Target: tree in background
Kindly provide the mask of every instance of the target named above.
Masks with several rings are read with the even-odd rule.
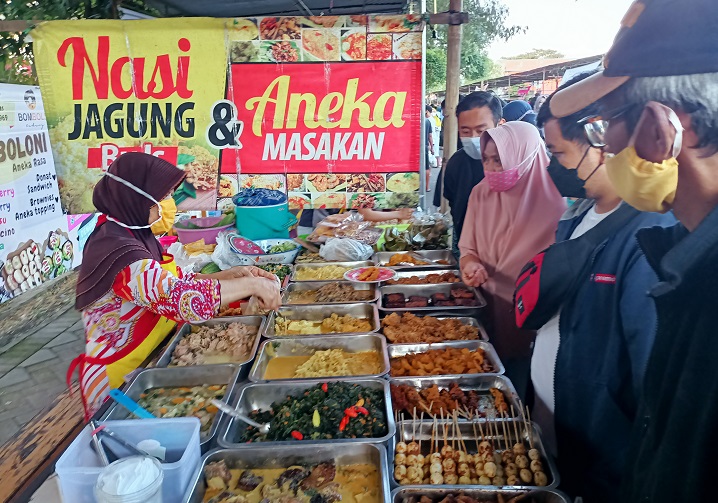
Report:
[[[142,0],[0,0],[0,20],[50,20],[73,19],[114,19],[119,18],[118,7],[122,6],[129,9],[143,12],[154,13],[152,9]],[[26,41],[29,29],[21,33],[0,32],[0,82],[24,84],[37,84],[37,79],[33,69],[33,60],[31,44]]]
[[[551,49],[537,49],[535,48],[530,51],[517,55],[509,57],[503,58],[506,59],[512,60],[521,59],[558,59],[565,58],[564,54],[558,51]]]
[[[496,39],[507,40],[513,36],[524,31],[524,27],[507,25],[508,9],[502,0],[464,0],[463,10],[469,13],[470,18],[469,23],[463,26],[463,33],[461,53],[462,82],[471,82],[489,78],[500,75],[500,71],[488,56],[486,51],[489,45]],[[427,41],[427,89],[432,90],[439,90],[445,86],[446,58],[448,31],[448,26],[441,25],[429,30]],[[443,64],[442,77],[435,81],[429,79],[429,59],[433,49],[439,49],[443,54]],[[437,0],[437,12],[449,11],[449,0]],[[434,55],[432,65],[439,64],[441,60]]]

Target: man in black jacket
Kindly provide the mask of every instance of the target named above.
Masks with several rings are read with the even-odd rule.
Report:
[[[656,303],[658,330],[643,382],[643,398],[629,448],[629,458],[622,489],[622,502],[665,502],[716,501],[713,473],[718,449],[718,332],[716,328],[716,293],[718,282],[718,56],[718,3],[713,0],[640,0],[632,4],[612,48],[605,57],[605,71],[555,95],[550,103],[553,115],[564,117],[594,101],[601,100],[602,116],[583,119],[588,140],[617,155],[605,164],[619,195],[636,208],[647,211],[673,209],[681,224],[674,227],[645,229],[638,233],[638,241],[660,281],[649,290]]]

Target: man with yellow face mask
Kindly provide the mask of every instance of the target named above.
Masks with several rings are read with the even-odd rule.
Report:
[[[640,210],[661,211],[672,209],[682,224],[666,229],[644,229],[638,233],[638,241],[659,280],[648,292],[655,302],[659,322],[655,343],[646,369],[639,419],[633,433],[620,501],[658,503],[700,501],[715,501],[713,474],[718,443],[718,367],[714,364],[718,349],[715,314],[718,279],[718,36],[718,3],[714,0],[638,0],[632,4],[622,23],[622,28],[604,60],[605,71],[555,95],[550,105],[554,116],[565,117],[593,102],[600,101],[601,115],[581,119],[589,141],[615,155],[605,163],[610,177],[620,197]]]

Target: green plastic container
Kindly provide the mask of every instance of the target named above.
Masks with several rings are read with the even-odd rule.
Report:
[[[236,222],[236,227],[240,235],[251,240],[278,238],[289,238],[289,229],[297,223],[296,217],[290,213],[287,202],[269,206],[235,206]]]

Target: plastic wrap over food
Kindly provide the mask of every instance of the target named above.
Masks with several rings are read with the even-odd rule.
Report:
[[[176,264],[184,273],[194,272],[198,272],[206,265],[213,261],[212,255],[208,254],[189,255],[186,251],[182,243],[176,242],[168,247],[167,253],[173,256]]]
[[[421,213],[417,212],[409,227],[409,233],[411,240],[412,248],[416,250],[424,250],[445,249],[449,248],[449,231],[450,227],[449,220],[447,216],[437,212]]]
[[[373,248],[359,241],[348,238],[329,238],[321,247],[319,252],[320,256],[328,261],[362,261],[367,260],[373,255]]]

